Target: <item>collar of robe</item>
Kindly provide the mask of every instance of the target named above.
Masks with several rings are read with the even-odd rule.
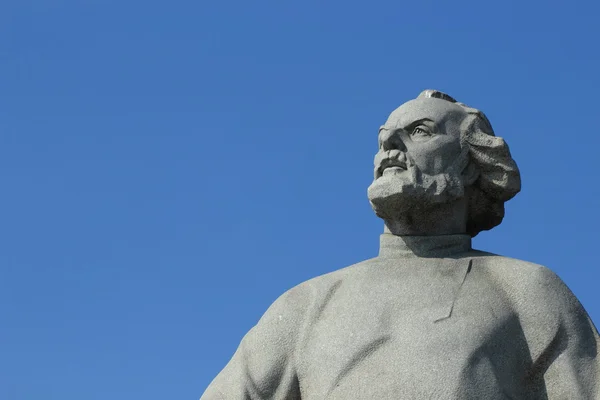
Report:
[[[471,243],[471,236],[466,234],[419,236],[397,236],[389,233],[385,233],[380,236],[380,246],[379,257],[388,258],[449,258],[472,250]]]

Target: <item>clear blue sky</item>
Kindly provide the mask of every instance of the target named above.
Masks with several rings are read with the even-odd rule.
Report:
[[[474,239],[474,247],[546,265],[559,274],[581,301],[596,324],[600,324],[599,273],[600,180],[599,176],[600,38],[598,2],[369,1],[248,1],[10,0],[0,4],[0,393],[2,400],[196,399],[229,359],[243,336],[278,296],[301,281],[376,256],[382,223],[372,212],[366,198],[379,127],[390,111],[426,88],[439,89],[487,113],[497,134],[507,140],[523,174],[523,191],[507,205],[507,217],[501,226]]]

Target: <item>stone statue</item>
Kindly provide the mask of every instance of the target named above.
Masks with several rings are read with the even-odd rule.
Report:
[[[279,297],[244,338],[230,362],[209,386],[200,400],[284,399],[376,400],[465,399],[600,399],[600,340],[597,330],[579,301],[555,274],[543,266],[471,249],[471,237],[502,223],[505,202],[520,192],[520,173],[503,139],[495,136],[486,115],[438,91],[427,90],[394,111],[379,131],[379,150],[375,157],[374,180],[367,193],[374,212],[386,222],[378,256],[300,284]]]

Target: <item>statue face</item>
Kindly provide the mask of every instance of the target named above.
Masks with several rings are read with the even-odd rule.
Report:
[[[460,125],[466,114],[460,106],[441,99],[431,98],[424,98],[410,101],[402,105],[391,114],[379,134],[379,153],[385,157],[385,153],[390,150],[398,150],[410,157],[423,173],[433,175],[443,172],[459,155],[461,151],[460,140]]]
[[[369,188],[369,199],[375,211],[380,217],[393,219],[398,213],[405,213],[411,208],[453,200],[465,194],[461,178],[462,168],[461,158],[466,156],[462,154],[460,125],[467,115],[461,106],[441,99],[433,98],[420,98],[405,103],[393,112],[379,132],[379,150],[375,157],[375,179]]]

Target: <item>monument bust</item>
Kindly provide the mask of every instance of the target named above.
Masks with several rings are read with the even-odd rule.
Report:
[[[503,139],[496,137],[485,114],[437,91],[427,90],[394,111],[379,131],[373,182],[368,189],[368,197],[374,211],[385,223],[378,256],[300,284],[279,297],[244,338],[229,363],[209,386],[200,400],[293,399],[367,400],[524,399],[600,399],[600,340],[597,330],[579,301],[555,274],[543,266],[471,249],[471,237],[502,223],[505,202],[520,192],[520,173]]]

